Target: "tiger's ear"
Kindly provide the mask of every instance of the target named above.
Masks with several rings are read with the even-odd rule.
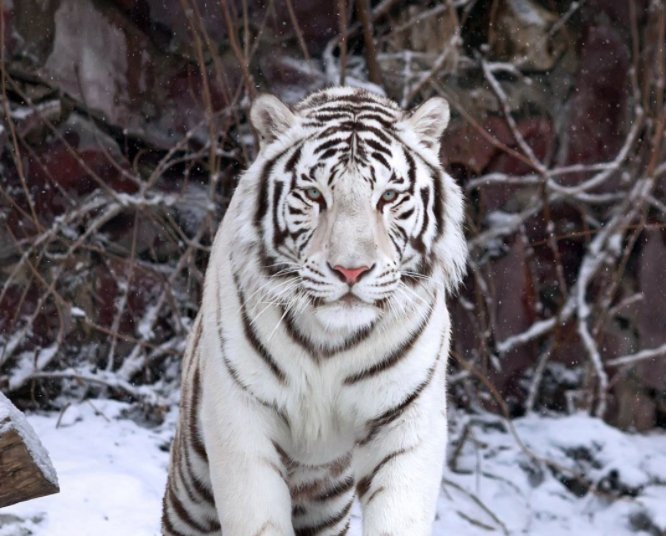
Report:
[[[450,109],[447,101],[440,97],[432,97],[410,113],[405,121],[411,128],[422,142],[428,146],[438,146],[442,135],[449,122],[450,116]]]
[[[253,103],[250,110],[250,120],[252,125],[259,135],[262,147],[270,143],[287,130],[294,122],[296,118],[295,114],[287,106],[274,96],[269,94],[261,94]]]

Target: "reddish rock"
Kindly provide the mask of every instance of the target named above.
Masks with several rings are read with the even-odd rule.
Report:
[[[666,343],[666,270],[666,231],[646,231],[646,240],[641,253],[638,271],[638,278],[643,298],[640,304],[638,319],[638,334],[641,348],[654,348]],[[641,377],[645,384],[651,388],[662,390],[666,390],[666,355],[643,362],[639,367]]]
[[[630,14],[629,3],[621,0],[589,0],[582,6],[582,10],[585,16],[589,18],[599,18],[599,14],[607,15],[613,23],[615,23],[618,27],[622,27],[629,31]],[[633,6],[640,24],[647,14],[647,9],[651,0],[632,0]]]
[[[445,165],[459,169],[467,178],[494,172],[505,173],[512,176],[524,175],[534,171],[529,165],[502,150],[480,134],[476,128],[468,123],[452,126],[444,135],[440,156]],[[516,126],[538,159],[543,159],[551,151],[554,138],[551,122],[545,116],[521,119]],[[509,199],[524,187],[502,184],[490,184],[480,188],[479,209],[485,214],[502,208]],[[490,117],[480,125],[496,140],[520,153],[517,143],[505,120],[500,117]]]
[[[589,236],[582,235],[577,231],[584,226],[581,213],[574,207],[565,203],[558,203],[549,205],[549,211],[552,224],[552,231],[567,286],[571,287],[575,282]],[[538,282],[538,287],[546,290],[553,289],[552,293],[540,297],[543,305],[551,310],[546,314],[555,314],[562,304],[561,298],[564,294],[560,288],[556,271],[556,260],[550,244],[551,240],[543,210],[539,212],[527,220],[524,226],[526,235],[533,248],[535,257],[534,272]]]
[[[28,158],[30,184],[37,185],[45,185],[51,183],[56,183],[71,194],[81,197],[104,185],[109,186],[116,191],[130,193],[136,192],[138,188],[136,183],[123,176],[123,171],[130,173],[127,165],[113,161],[112,156],[101,151],[89,150],[76,151],[70,146],[58,142],[44,149],[39,159]]]
[[[10,4],[4,2],[0,11],[0,17],[2,18],[3,32],[3,40],[2,45],[4,48],[5,57],[11,57],[14,51],[16,40],[13,24],[13,11],[9,6]]]
[[[318,55],[323,51],[329,40],[338,35],[338,25],[337,4],[336,0],[291,0],[298,23],[310,54]],[[280,42],[294,39],[296,34],[288,11],[286,0],[276,0],[274,11],[277,17],[269,21],[276,40]],[[254,7],[252,11],[255,22],[259,23],[266,6],[265,0],[256,0],[252,3]],[[303,57],[298,48],[298,57]]]
[[[185,65],[161,83],[162,98],[155,102],[157,114],[151,128],[155,141],[160,135],[159,145],[167,145],[181,139],[191,130],[198,126],[195,135],[203,143],[208,137],[207,120],[209,113],[206,101],[206,84],[210,99],[212,112],[219,111],[233,103],[233,99],[243,95],[238,90],[241,83],[241,74],[237,62],[229,55],[225,55],[219,63],[209,65],[204,77],[197,66]],[[217,118],[217,130],[223,133],[225,126],[235,119],[228,114]]]
[[[113,20],[114,11],[101,12],[94,3],[81,3],[74,0],[63,0],[54,15],[55,33],[50,54],[41,69],[44,77],[91,108],[104,114],[110,122],[126,128],[137,128],[133,114],[137,105],[137,98],[147,93],[153,67],[147,41],[119,20]],[[141,77],[145,85],[141,88],[137,88],[137,77]],[[133,33],[133,38],[128,40],[128,33]]]
[[[492,18],[489,23],[488,44],[494,58],[501,61],[508,61],[521,69],[536,70],[546,70],[552,68],[567,45],[561,34],[548,35],[549,30],[557,21],[559,17],[555,12],[549,11],[536,2],[530,0],[510,1],[499,1],[489,10]]]
[[[323,88],[327,85],[326,77],[314,60],[308,63],[301,59],[295,59],[289,55],[271,55],[267,54],[261,56],[259,60],[259,67],[266,84],[266,90],[280,97],[285,102],[294,104],[313,91]]]
[[[494,305],[493,318],[495,340],[499,342],[526,330],[536,319],[536,306],[534,282],[527,262],[526,251],[523,241],[516,239],[510,245],[507,253],[488,266],[488,280],[492,296],[490,300]],[[534,364],[536,356],[536,345],[527,344],[508,353],[501,358],[502,367],[499,372],[490,367],[489,372],[502,393],[518,401],[522,400],[522,393],[518,381],[524,370]]]
[[[531,171],[531,167],[520,160],[510,155],[492,143],[478,131],[476,127],[465,122],[450,127],[444,134],[440,156],[445,165],[458,164],[467,167],[472,174],[481,174],[496,171],[517,175],[523,175]],[[550,121],[544,117],[529,117],[517,121],[518,130],[522,135],[537,157],[543,159],[550,150],[553,142],[553,129]],[[488,117],[480,126],[494,139],[520,153],[517,143],[504,117]]]
[[[488,285],[487,292],[477,289],[473,278],[468,278],[466,290],[467,299],[472,303],[478,303],[476,293],[481,292],[482,298],[492,304],[489,321],[493,332],[488,334],[478,312],[471,313],[457,304],[454,310],[455,341],[454,346],[456,352],[467,359],[474,355],[476,349],[484,349],[484,342],[478,337],[485,337],[485,342],[492,345],[487,350],[493,351],[492,341],[499,342],[524,331],[536,320],[536,300],[534,283],[530,269],[527,263],[526,250],[522,240],[513,240],[505,253],[484,268],[485,279]],[[525,344],[500,357],[501,370],[496,370],[492,364],[484,360],[483,371],[503,395],[509,397],[511,401],[520,404],[523,400],[525,393],[519,382],[526,369],[534,365],[539,347],[535,344]]]
[[[5,0],[2,5],[11,12],[10,25],[6,27],[6,37],[11,37],[12,41],[11,55],[14,60],[18,60],[23,67],[27,66],[34,67],[41,64],[47,56],[53,41],[54,31],[54,23],[53,18],[58,2],[50,0],[45,1],[39,0]],[[8,7],[13,4],[12,8]]]
[[[567,164],[592,163],[607,161],[615,157],[625,137],[627,129],[626,112],[629,80],[627,74],[630,63],[629,51],[626,43],[618,31],[609,25],[596,25],[587,28],[581,44],[580,62],[575,84],[575,93],[569,104],[568,132],[564,138]],[[560,182],[564,184],[575,184],[586,177],[572,174],[561,178]],[[604,191],[615,191],[617,183],[606,181]]]
[[[144,33],[154,26],[152,19],[148,22],[148,30],[140,22],[145,10],[140,2],[125,2],[118,8],[101,4],[62,0],[52,14],[51,24],[53,28],[49,46],[38,73],[50,83],[81,102],[93,111],[101,114],[110,123],[142,138],[159,147],[170,147],[186,133],[206,117],[207,104],[205,98],[204,83],[208,84],[213,112],[227,106],[238,88],[239,70],[235,58],[221,56],[219,61],[208,61],[205,83],[196,63],[170,53],[152,38],[150,33]],[[163,8],[182,23],[186,19],[180,10]],[[215,31],[213,43],[219,42],[219,31]],[[126,19],[127,9],[133,19],[134,25]],[[188,34],[188,42],[192,42],[192,36]],[[214,9],[209,2],[207,10]],[[216,72],[221,65],[222,74]],[[196,58],[193,52],[188,56]]]

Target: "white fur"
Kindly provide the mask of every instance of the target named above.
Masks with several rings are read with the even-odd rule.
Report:
[[[462,232],[463,206],[461,191],[448,174],[441,172],[445,219],[443,234],[434,242],[434,230],[429,230],[435,265],[430,276],[409,289],[400,281],[402,268],[385,235],[390,222],[374,208],[382,191],[370,189],[351,168],[337,182],[335,193],[321,191],[328,203],[326,210],[307,209],[316,230],[302,258],[325,278],[316,286],[323,304],[314,306],[296,281],[268,277],[261,269],[256,245],[262,240],[254,223],[260,189],[261,172],[266,162],[311,133],[304,125],[308,112],[308,100],[293,112],[264,96],[260,109],[252,113],[265,141],[257,159],[243,175],[215,239],[206,276],[201,315],[203,326],[200,359],[202,386],[201,422],[216,505],[224,536],[293,535],[290,491],[276,468],[282,466],[273,442],[277,443],[302,466],[324,466],[352,452],[351,469],[358,483],[392,452],[401,452],[383,464],[372,479],[370,491],[362,498],[364,536],[426,536],[431,532],[446,440],[445,388],[450,322],[445,300],[447,291],[457,286],[464,268],[466,249]],[[417,184],[427,184],[427,165],[440,169],[435,142],[448,121],[448,107],[441,100],[431,102],[407,117],[393,104],[376,96],[377,102],[396,114],[397,131],[404,145],[418,153]],[[345,379],[374,366],[428,319],[427,325],[405,357],[391,367],[357,383],[345,384]],[[287,378],[282,384],[245,337],[234,272],[242,290],[254,330]],[[367,441],[369,423],[400,403],[427,379],[430,370],[432,379],[401,416],[380,429]],[[347,266],[376,265],[350,290],[357,299],[340,300],[350,289],[327,268],[327,263]],[[312,355],[288,334],[282,307],[290,309],[295,325],[318,355]],[[373,330],[360,344],[329,356],[328,351],[365,327]],[[373,286],[384,271],[389,307],[377,307],[378,289]],[[399,170],[407,166],[396,147],[391,167]],[[328,92],[331,98],[353,94],[356,90],[337,88]],[[413,226],[417,229],[427,216],[415,209]],[[272,220],[262,223],[265,237],[275,231]],[[308,266],[293,261],[292,268],[302,275]],[[238,374],[236,381],[224,365],[225,358]],[[305,143],[303,159],[315,159]],[[276,110],[279,118],[271,124],[270,112]],[[283,192],[284,202],[296,202]],[[273,136],[271,125],[280,125]],[[390,180],[378,174],[379,182]]]

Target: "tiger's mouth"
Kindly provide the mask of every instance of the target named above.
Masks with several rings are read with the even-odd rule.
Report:
[[[365,301],[350,291],[335,300],[320,303],[313,311],[314,315],[326,329],[337,331],[343,330],[349,334],[353,333],[375,323],[382,313],[381,308],[377,304]]]
[[[333,303],[339,302],[345,306],[353,307],[359,305],[368,305],[368,304],[350,291],[344,295]]]

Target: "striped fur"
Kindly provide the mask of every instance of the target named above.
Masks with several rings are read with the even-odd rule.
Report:
[[[271,96],[260,96],[251,109],[251,119],[261,138],[260,154],[243,176],[215,239],[205,281],[203,302],[191,335],[184,363],[180,418],[172,452],[163,512],[163,535],[288,536],[331,536],[347,534],[353,499],[361,501],[365,536],[430,535],[446,438],[445,383],[450,324],[445,298],[462,276],[467,251],[462,233],[463,208],[461,190],[441,168],[438,158],[439,138],[448,121],[448,107],[443,99],[431,99],[409,114],[385,98],[352,88],[334,88],[316,93],[290,109]],[[368,269],[356,281],[346,281],[339,267]]]

